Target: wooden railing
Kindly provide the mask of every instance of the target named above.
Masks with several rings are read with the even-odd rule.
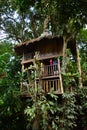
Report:
[[[61,91],[60,80],[58,79],[52,79],[50,80],[44,80],[42,81],[42,85],[44,92],[48,93],[49,92],[58,93],[56,94],[61,93]]]
[[[41,68],[42,72],[42,76],[44,77],[57,75],[59,74],[58,65],[57,63],[52,65],[47,65]]]

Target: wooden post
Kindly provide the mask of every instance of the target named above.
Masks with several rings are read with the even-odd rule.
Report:
[[[60,62],[58,58],[58,65],[59,77],[61,90],[61,93],[63,93],[63,86],[61,73],[60,66]]]
[[[36,103],[37,95],[37,84],[36,79],[36,75],[37,71],[36,73],[37,67],[36,60],[38,59],[38,55],[37,52],[35,52],[34,61],[33,60],[34,66],[35,77],[34,81],[35,79],[35,101]]]
[[[48,81],[46,81],[46,92],[48,92]]]

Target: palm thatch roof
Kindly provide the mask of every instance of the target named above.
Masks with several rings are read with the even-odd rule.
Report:
[[[62,38],[55,36],[55,37],[50,35],[46,35],[42,36],[44,35],[41,36],[37,38],[26,41],[22,43],[17,44],[14,48],[16,53],[20,55],[24,52],[22,51],[27,49],[25,48],[28,48],[28,50],[31,50],[32,47],[32,50],[37,43],[38,45],[42,43],[43,41],[45,44],[46,40],[47,42],[51,40],[58,40]]]
[[[47,34],[47,35],[42,34],[40,37],[26,41],[22,43],[17,44],[14,48],[16,53],[16,54],[21,55],[24,53],[22,52],[26,52],[26,53],[30,51],[34,51],[37,45],[39,46],[39,45],[43,43],[44,45],[45,42],[49,42],[49,45],[52,40],[54,42],[55,41],[60,44],[60,42],[61,40],[63,44],[63,37],[54,36],[50,35]],[[73,38],[70,42],[69,40],[68,47],[69,48],[70,48],[73,55],[76,55],[76,42]]]

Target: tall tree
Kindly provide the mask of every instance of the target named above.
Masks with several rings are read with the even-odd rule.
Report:
[[[11,44],[7,42],[3,42],[1,43],[0,44],[0,75],[3,75],[1,76],[0,77],[0,114],[1,112],[0,117],[0,129],[3,130],[8,129],[6,130],[13,129],[18,129],[18,128],[19,124],[20,126],[19,128],[22,129],[20,121],[22,120],[21,117],[22,117],[21,114],[20,110],[21,106],[20,95],[19,89],[20,83],[20,78],[21,74],[20,72],[21,68],[20,66],[20,62],[19,58],[18,58],[14,55],[13,48],[13,44]]]
[[[10,0],[7,2],[4,0],[4,5],[2,1],[0,8],[1,14],[1,21],[0,19],[1,24],[0,28],[2,29],[10,35],[8,36],[20,42],[21,40],[22,42],[30,38],[34,38],[39,36],[43,31],[44,27],[45,28],[43,23],[45,23],[44,21],[47,16],[49,16],[49,21],[47,25],[45,25],[53,35],[58,35],[63,37],[63,44],[64,42],[63,49],[63,58],[62,67],[63,72],[65,72],[66,64],[65,60],[66,60],[67,53],[66,48],[67,50],[67,46],[70,40],[76,38],[78,35],[78,33],[83,26],[87,23],[87,17],[86,19],[87,14],[86,7],[87,3],[86,0],[82,1],[83,0],[64,0],[60,1],[56,0],[53,1],[49,0],[36,0],[32,1],[24,0]],[[77,58],[78,66],[78,70],[81,77],[80,71],[81,71],[79,64],[80,62],[78,59],[80,58]],[[81,83],[80,81],[80,84],[82,87]],[[79,55],[80,54],[76,55],[79,56]]]
[[[17,41],[19,42],[27,40],[31,38],[32,38],[36,37],[40,35],[40,30],[42,30],[42,26],[39,26],[40,24],[39,16],[37,15],[35,10],[34,7],[34,2],[36,1],[31,1],[25,0],[27,1],[21,0],[9,0],[8,2],[4,0],[5,1],[1,2],[0,9],[0,29],[4,31],[4,32],[8,34],[8,38],[12,38],[12,39]]]
[[[80,0],[81,1],[75,0],[74,1],[68,0],[70,1],[66,0],[59,1],[55,0],[54,1],[46,0],[48,1],[44,0],[42,0],[39,2],[38,0],[37,4],[37,8],[42,11],[43,16],[46,17],[46,15],[50,16],[49,27],[50,29],[51,27],[51,31],[54,35],[56,34],[60,36],[62,35],[63,39],[63,44],[64,42],[63,49],[63,53],[62,68],[62,72],[65,73],[66,65],[67,48],[67,46],[70,40],[75,39],[77,39],[78,34],[81,28],[83,28],[83,27],[87,22],[87,17],[86,19],[87,14],[86,9],[87,1],[85,0],[84,1]],[[79,83],[80,87],[82,87],[81,70],[79,54],[78,47],[76,44],[77,56],[77,61],[79,76],[80,74]]]

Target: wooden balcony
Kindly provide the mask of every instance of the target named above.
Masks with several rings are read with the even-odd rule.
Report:
[[[33,81],[33,82],[32,84],[30,80],[30,84],[26,83],[22,85],[21,90],[22,93],[26,93],[26,95],[30,93],[30,89],[34,88],[34,89],[36,88],[38,94],[40,90],[40,89],[45,93],[52,92],[56,94],[61,94],[63,93],[62,78],[61,80],[60,66],[59,61],[58,63],[51,65],[45,65],[42,67],[41,67],[40,71],[41,69],[41,77],[38,77],[38,74],[36,77]],[[36,86],[35,85],[36,83]]]
[[[41,81],[42,85],[41,83],[42,86],[42,90],[43,89],[45,93],[52,92],[58,94],[64,93],[63,92],[62,83],[60,69],[60,63],[59,62],[51,65],[46,65],[41,68],[42,74]]]
[[[46,77],[51,78],[53,76],[59,76],[59,70],[57,62],[56,64],[50,65],[46,65],[42,67],[41,66],[42,76],[44,78],[48,78]]]

